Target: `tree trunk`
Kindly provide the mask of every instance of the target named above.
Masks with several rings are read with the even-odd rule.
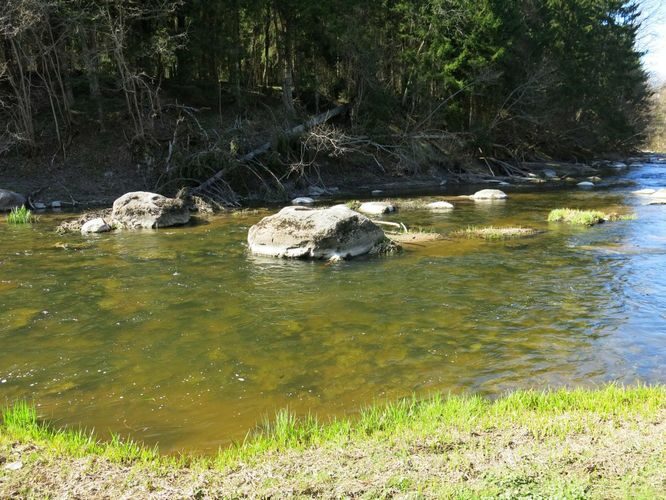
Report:
[[[281,13],[280,18],[281,30],[278,26],[278,15],[275,16],[276,32],[280,33],[279,40],[279,57],[282,76],[282,98],[285,109],[289,116],[293,116],[295,113],[293,98],[293,80],[292,39],[290,25],[287,14]]]
[[[229,68],[232,90],[236,106],[240,108],[241,106],[241,50],[240,27],[240,9],[238,0],[233,1],[232,41],[232,47],[230,55]]]
[[[97,32],[93,23],[89,30],[81,29],[82,56],[89,86],[89,90],[90,96],[95,105],[97,112],[97,117],[100,127],[100,131],[105,129],[104,120],[103,107],[101,99],[101,93],[99,81],[99,76],[97,53],[98,55],[97,44]]]

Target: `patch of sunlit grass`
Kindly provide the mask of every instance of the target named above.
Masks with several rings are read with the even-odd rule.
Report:
[[[22,224],[28,224],[36,222],[37,218],[38,217],[34,216],[30,210],[24,206],[21,207],[13,208],[7,217],[7,221],[9,224],[13,224],[17,225]]]

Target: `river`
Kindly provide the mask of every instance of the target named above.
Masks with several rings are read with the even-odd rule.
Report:
[[[53,231],[64,215],[43,215],[36,225],[15,227],[0,221],[0,403],[24,399],[36,403],[40,415],[60,426],[92,428],[102,439],[114,431],[171,452],[184,450],[208,453],[243,437],[260,422],[282,408],[327,418],[352,414],[364,405],[416,394],[475,392],[494,397],[507,390],[530,387],[591,386],[605,382],[666,384],[666,206],[649,206],[631,191],[647,187],[666,187],[666,160],[658,158],[620,174],[637,185],[611,189],[510,191],[507,202],[487,204],[459,200],[452,212],[403,211],[385,218],[447,234],[470,225],[529,226],[547,231],[528,239],[496,241],[450,238],[420,246],[410,244],[402,255],[337,263],[285,261],[249,256],[245,242],[248,228],[275,207],[244,214],[220,215],[198,225],[155,231],[113,233],[90,238],[57,236]],[[545,222],[550,209],[564,207],[634,211],[637,219],[584,228]]]

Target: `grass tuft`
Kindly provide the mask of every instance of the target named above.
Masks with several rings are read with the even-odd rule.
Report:
[[[601,211],[591,210],[584,210],[564,208],[552,210],[548,216],[548,222],[563,222],[578,225],[583,225],[590,226],[608,221],[611,222],[625,220],[633,220],[637,217],[633,214],[605,213]]]
[[[12,439],[50,447],[52,452],[58,456],[79,457],[90,455],[103,457],[118,463],[151,463],[161,460],[157,448],[150,448],[130,440],[125,440],[116,435],[112,435],[109,442],[104,442],[97,440],[92,432],[88,432],[82,429],[55,429],[45,423],[39,421],[36,409],[33,405],[23,401],[19,401],[2,410],[2,424],[0,428],[0,437],[8,434]]]
[[[36,222],[37,218],[38,217],[34,216],[30,210],[24,206],[21,207],[13,208],[7,217],[7,222],[10,224],[14,224],[18,225],[23,224],[28,224]]]
[[[511,238],[528,237],[542,233],[539,230],[527,227],[492,227],[494,226],[482,227],[471,226],[465,229],[453,232],[452,235],[457,237],[478,238],[489,240],[498,240]]]

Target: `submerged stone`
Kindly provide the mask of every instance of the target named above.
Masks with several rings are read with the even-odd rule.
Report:
[[[448,202],[444,201],[438,201],[430,203],[425,207],[427,208],[434,211],[450,210],[454,208],[454,205]]]
[[[166,197],[155,193],[145,192],[130,192],[117,199],[113,204],[112,220],[115,226],[127,229],[153,229],[186,224],[190,219],[190,212],[183,200]]]
[[[251,253],[260,255],[289,258],[336,259],[353,257],[368,253],[376,246],[386,239],[383,230],[363,215],[343,205],[337,205],[326,209],[314,209],[306,207],[286,207],[276,214],[265,218],[249,229],[248,242]]]

